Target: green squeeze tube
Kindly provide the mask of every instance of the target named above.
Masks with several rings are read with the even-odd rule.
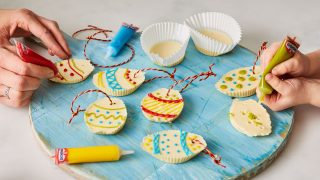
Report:
[[[278,49],[268,65],[267,66],[262,74],[262,76],[259,85],[259,89],[261,94],[260,99],[260,101],[263,101],[265,96],[270,94],[273,92],[273,88],[266,82],[265,77],[268,73],[270,73],[275,66],[291,58],[297,50],[299,48],[300,44],[297,42],[296,41],[296,37],[290,38],[292,37],[287,36],[283,41],[279,49]]]

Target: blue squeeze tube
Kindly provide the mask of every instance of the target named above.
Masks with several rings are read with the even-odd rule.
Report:
[[[136,27],[131,24],[123,23],[116,35],[114,37],[108,45],[106,55],[105,57],[111,57],[109,56],[115,57],[120,51],[124,45],[128,42],[138,29],[138,27]]]

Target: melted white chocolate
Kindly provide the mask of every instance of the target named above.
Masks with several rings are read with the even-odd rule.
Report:
[[[150,53],[157,54],[161,57],[163,58],[167,58],[174,54],[174,53],[178,52],[182,45],[180,42],[172,40],[167,40],[169,41],[164,41],[157,43],[150,48]]]
[[[199,32],[206,36],[208,36],[210,38],[223,43],[229,45],[231,45],[233,42],[232,38],[226,33],[221,31],[207,28],[202,28],[204,29],[200,29]]]

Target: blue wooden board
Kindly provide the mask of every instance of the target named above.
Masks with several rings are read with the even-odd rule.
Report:
[[[207,71],[210,64],[215,62],[214,71],[218,76],[202,82],[195,81],[183,94],[185,106],[181,116],[171,124],[163,124],[152,122],[146,119],[140,109],[140,102],[146,94],[163,87],[168,88],[172,83],[169,79],[164,79],[145,84],[132,94],[121,98],[126,104],[128,112],[127,123],[121,132],[115,135],[97,135],[90,132],[86,126],[81,112],[74,120],[71,125],[66,124],[71,115],[70,104],[75,95],[84,90],[95,88],[92,82],[92,75],[85,81],[77,84],[67,85],[44,81],[33,97],[30,107],[30,113],[34,130],[44,148],[48,151],[52,151],[56,148],[117,144],[123,149],[135,150],[136,154],[122,158],[119,162],[96,163],[64,166],[64,168],[76,175],[112,179],[209,179],[238,178],[249,177],[254,175],[266,167],[276,156],[285,144],[293,123],[293,113],[291,109],[280,112],[273,112],[267,109],[271,116],[273,129],[272,134],[265,137],[249,137],[240,133],[233,128],[229,122],[228,113],[232,98],[222,94],[215,89],[214,85],[224,73],[236,68],[252,65],[255,55],[245,48],[238,46],[231,52],[225,55],[217,57],[211,57],[203,55],[196,50],[192,40],[190,40],[184,61],[178,66],[176,75],[178,79],[204,71]],[[203,136],[211,150],[222,157],[222,162],[228,168],[222,168],[214,164],[207,155],[201,154],[187,162],[182,164],[166,164],[152,157],[140,148],[140,143],[145,135],[167,129],[181,129],[188,132],[196,133]],[[138,69],[148,67],[159,67],[151,63],[141,48],[138,34],[130,43],[135,47],[136,53],[134,60],[122,67]],[[90,42],[87,51],[90,58],[95,62],[103,59],[107,44],[100,42]],[[83,58],[83,47],[85,42],[66,36],[74,57]],[[97,99],[104,96],[92,94],[80,98],[75,105],[79,104],[84,108]],[[117,58],[106,60],[105,64],[117,64],[130,55],[130,51],[126,49]],[[147,72],[147,78],[155,76],[157,72]],[[94,73],[103,69],[96,68]],[[174,68],[165,68],[172,72]],[[257,99],[254,95],[250,98]]]

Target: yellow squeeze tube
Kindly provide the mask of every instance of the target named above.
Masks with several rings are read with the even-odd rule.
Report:
[[[283,40],[283,41],[280,47],[272,58],[270,62],[267,66],[262,74],[262,76],[259,85],[259,90],[261,94],[259,100],[259,101],[263,101],[265,96],[266,95],[270,94],[273,92],[273,88],[266,82],[265,77],[268,73],[270,73],[275,66],[291,58],[297,50],[299,48],[300,44],[297,42],[296,41],[296,37],[292,38],[288,36]]]
[[[66,148],[56,149],[55,152],[55,158],[56,164],[66,163],[71,164],[84,163],[99,162],[114,161],[118,161],[122,155],[134,154],[134,151],[123,151],[116,145],[110,145],[108,146],[92,146],[88,147],[70,148]]]

